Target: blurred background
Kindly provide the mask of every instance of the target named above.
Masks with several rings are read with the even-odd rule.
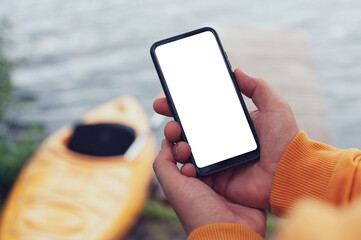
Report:
[[[0,7],[0,178],[1,203],[5,197],[21,166],[44,138],[60,127],[75,121],[88,111],[104,102],[125,94],[133,96],[139,100],[149,117],[153,116],[152,101],[162,90],[150,57],[149,48],[154,41],[209,25],[219,31],[220,39],[226,38],[225,48],[235,60],[232,67],[240,67],[253,76],[266,78],[271,74],[274,79],[278,78],[287,83],[291,93],[298,86],[295,80],[268,68],[273,62],[273,53],[282,52],[286,56],[289,48],[299,50],[293,57],[301,66],[306,61],[309,74],[301,75],[292,70],[297,79],[312,75],[312,89],[316,87],[317,101],[322,101],[322,118],[307,117],[317,125],[320,118],[327,131],[329,142],[340,148],[361,147],[360,137],[361,133],[361,69],[359,65],[361,61],[361,2],[354,0],[337,1],[333,0],[252,1],[248,0],[212,1],[199,0],[187,1],[175,1],[155,0],[151,1],[81,0],[76,1],[44,0],[34,0],[20,1],[2,0]],[[126,239],[185,239],[185,235],[178,222],[175,215],[156,189],[140,218]],[[272,48],[272,53],[263,58],[261,53],[247,65],[247,58],[240,60],[244,65],[236,65],[237,57],[242,58],[236,42],[232,42],[233,36],[241,39],[241,49],[263,49]],[[312,103],[307,100],[307,92],[298,91],[298,105],[302,104],[303,98],[309,108]],[[162,139],[162,127],[156,131],[157,143]],[[295,65],[286,58],[282,61]],[[288,68],[286,63],[281,68]]]

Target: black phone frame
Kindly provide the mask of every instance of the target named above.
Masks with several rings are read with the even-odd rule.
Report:
[[[191,154],[190,159],[197,171],[197,175],[202,176],[207,176],[244,163],[259,159],[260,157],[260,146],[258,137],[244,101],[240,90],[237,83],[229,61],[218,36],[217,32],[213,28],[209,27],[204,27],[199,29],[188,32],[156,42],[151,46],[150,53],[155,67],[161,83],[163,89],[174,118],[180,125],[182,129],[182,140],[188,142],[186,135],[184,131],[178,114],[170,92],[163,74],[158,60],[155,51],[158,46],[182,39],[188,37],[207,31],[212,32],[216,39],[225,63],[227,67],[230,76],[233,82],[234,87],[239,99],[257,145],[256,149],[252,151],[227,159],[221,161],[201,168],[198,167],[194,159],[193,154]]]

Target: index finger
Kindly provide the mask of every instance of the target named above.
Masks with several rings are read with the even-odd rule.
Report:
[[[162,115],[169,116],[167,117],[172,117],[173,115],[168,104],[166,97],[159,97],[161,98],[157,98],[153,103],[153,108],[155,111],[156,112]]]

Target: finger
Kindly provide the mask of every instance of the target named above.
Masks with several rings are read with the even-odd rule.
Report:
[[[193,164],[191,163],[186,163],[186,164],[182,166],[181,171],[182,174],[188,177],[196,177],[196,170]]]
[[[241,91],[244,94],[253,101],[256,106],[260,111],[277,105],[278,103],[283,101],[283,99],[280,95],[276,93],[274,89],[267,84],[264,80],[251,77],[246,74],[239,69],[236,69],[234,72],[236,80]]]
[[[171,121],[167,123],[164,130],[164,135],[168,141],[169,140],[171,142],[175,142],[179,141],[179,140],[181,136],[181,128],[179,124],[175,121]]]
[[[166,97],[159,97],[161,98],[157,98],[153,103],[153,108],[155,111],[156,112],[162,115],[169,116],[167,117],[172,117],[173,115],[168,104]]]
[[[176,163],[175,159],[173,155],[173,144],[167,140],[165,138],[162,142],[162,147],[160,151],[153,164],[153,168],[156,175],[162,187],[165,192],[171,192],[172,189],[176,189],[176,187],[182,179],[183,177],[175,163]]]
[[[185,163],[189,158],[191,154],[191,149],[188,143],[187,143],[183,141],[176,143],[173,148],[173,153],[175,157],[176,160],[181,163]]]

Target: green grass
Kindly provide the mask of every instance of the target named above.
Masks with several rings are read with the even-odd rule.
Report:
[[[0,120],[1,122],[1,118],[5,116],[6,111],[9,106],[9,103],[11,98],[12,88],[11,77],[11,73],[14,67],[14,63],[8,59],[4,55],[4,51],[6,47],[7,45],[8,47],[8,41],[6,37],[6,34],[8,34],[10,28],[8,23],[4,20],[0,20]]]
[[[267,229],[266,234],[266,238],[264,239],[271,239],[271,235],[272,237],[277,228],[277,217],[274,216],[270,210],[268,213],[266,225]]]
[[[161,220],[165,220],[169,221],[175,228],[181,227],[178,219],[174,211],[170,205],[155,200],[149,199],[146,204],[143,214],[144,216],[151,217],[154,219]]]
[[[9,49],[10,43],[8,36],[10,35],[11,25],[7,20],[0,18],[0,209],[5,200],[6,197],[21,168],[37,147],[43,135],[43,128],[38,124],[33,124],[22,126],[13,123],[10,119],[6,119],[7,112],[16,102],[12,97],[13,87],[11,79],[11,73],[18,64],[17,61],[9,60],[5,53],[5,49]]]
[[[36,149],[39,143],[39,136],[42,136],[43,132],[43,128],[39,125],[33,124],[34,125],[27,126],[22,130],[20,135],[17,140],[10,137],[4,136],[0,136],[0,202],[3,202],[6,197],[22,166]]]

